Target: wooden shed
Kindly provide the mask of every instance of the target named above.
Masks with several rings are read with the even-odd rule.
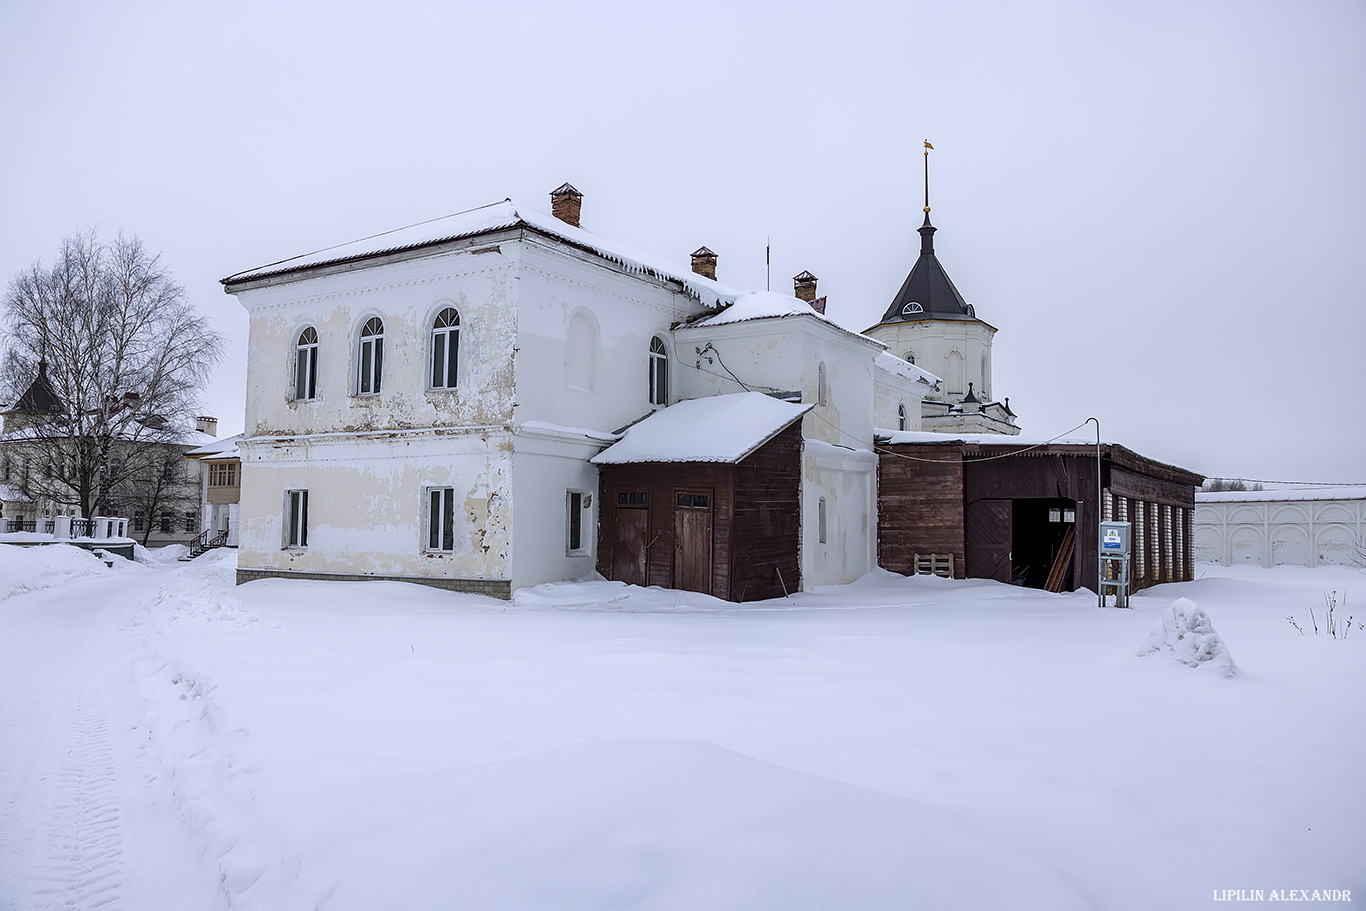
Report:
[[[598,571],[609,580],[703,592],[736,602],[779,597],[800,587],[799,535],[800,531],[801,417],[811,407],[782,402],[753,392],[677,403],[631,428],[624,439],[593,459],[600,469]]]
[[[1035,445],[1016,438],[973,436],[956,438],[924,433],[899,433],[879,442],[879,563],[889,571],[915,573],[917,555],[952,555],[955,577],[984,578],[1049,590],[1096,589],[1097,569],[1097,445],[1074,439]],[[1193,525],[1194,493],[1204,477],[1184,469],[1146,458],[1116,443],[1100,444],[1101,521],[1127,521],[1133,524],[1132,582],[1134,591],[1160,582],[1192,580],[1194,568]]]

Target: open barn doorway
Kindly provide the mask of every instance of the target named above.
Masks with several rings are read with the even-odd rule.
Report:
[[[1074,586],[1073,558],[1075,553],[1076,505],[1075,500],[1059,499],[1017,499],[1013,501],[1012,518],[1012,583],[1027,587],[1057,591],[1071,591]]]

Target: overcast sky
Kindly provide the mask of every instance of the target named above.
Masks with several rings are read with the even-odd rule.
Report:
[[[246,315],[217,281],[239,270],[508,197],[548,211],[548,191],[567,179],[583,192],[585,229],[679,261],[702,243],[719,253],[718,279],[737,288],[765,286],[764,239],[773,237],[773,288],[790,292],[793,274],[814,271],[835,319],[859,331],[878,321],[918,255],[924,139],[932,141],[931,198],[939,258],[977,314],[995,326],[994,383],[1030,434],[1058,434],[1095,414],[1106,438],[1210,476],[1366,483],[1366,281],[1366,2],[1168,2],[615,3],[73,3],[0,3],[0,91],[1,279],[54,254],[63,236],[82,227],[141,235],[230,340],[205,404],[227,434],[243,427]]]

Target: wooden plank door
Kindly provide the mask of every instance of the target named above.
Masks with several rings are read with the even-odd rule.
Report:
[[[619,508],[615,508],[614,523],[614,537],[612,553],[611,579],[631,584],[645,586],[647,579],[646,575],[649,523],[649,510],[640,508]]]
[[[674,587],[683,590],[711,593],[712,570],[712,520],[713,490],[694,489],[675,491],[675,530]]]
[[[970,578],[987,578],[1009,583],[1012,579],[1011,551],[1012,543],[1012,501],[1005,499],[984,499],[968,503],[965,512],[965,575]]]

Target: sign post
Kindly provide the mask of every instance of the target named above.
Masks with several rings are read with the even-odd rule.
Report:
[[[1100,584],[1101,605],[1104,606],[1106,591],[1114,590],[1116,598],[1116,607],[1129,608],[1131,522],[1101,522],[1101,538],[1099,558],[1102,570]]]

